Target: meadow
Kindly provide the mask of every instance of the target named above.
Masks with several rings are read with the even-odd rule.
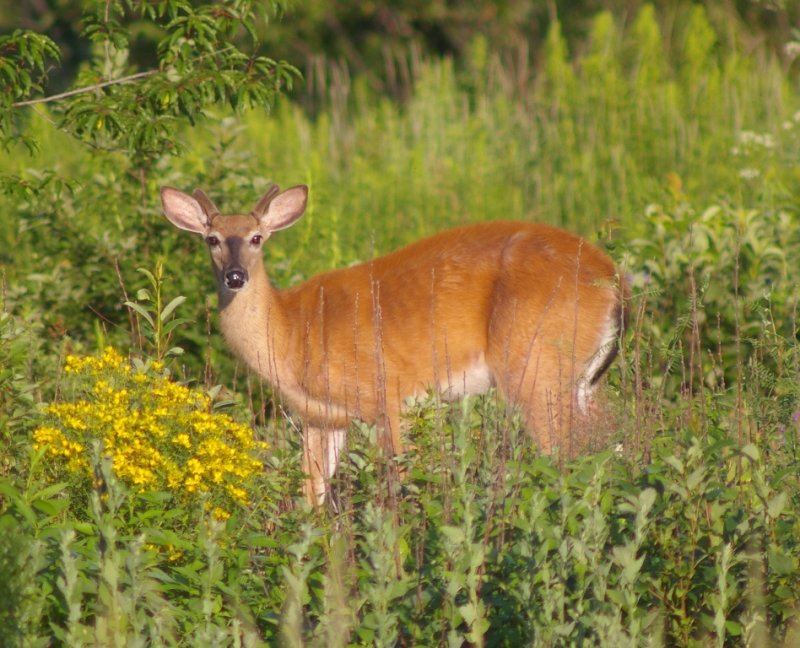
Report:
[[[53,127],[46,108],[38,108],[25,128],[42,146],[31,155],[22,147],[0,158],[0,171],[17,179],[0,198],[0,535],[0,633],[5,646],[275,645],[566,646],[791,646],[800,643],[800,352],[797,339],[798,275],[792,259],[800,255],[800,100],[797,61],[787,65],[735,23],[719,24],[697,6],[669,26],[646,4],[627,24],[604,11],[595,15],[582,45],[571,52],[553,22],[535,67],[520,46],[497,52],[477,38],[463,60],[429,58],[412,48],[387,60],[404,100],[386,98],[336,61],[316,61],[292,99],[281,98],[271,111],[212,112],[182,134],[186,148],[138,175],[122,153],[81,146]],[[592,447],[577,457],[542,455],[493,394],[446,405],[433,396],[408,404],[412,453],[389,460],[378,452],[374,427],[355,424],[333,486],[335,502],[314,510],[301,497],[300,426],[227,352],[216,325],[216,296],[204,245],[171,228],[159,211],[158,187],[204,188],[226,213],[249,210],[272,182],[310,185],[310,207],[300,223],[271,240],[265,256],[271,278],[278,286],[290,286],[320,271],[355,263],[456,224],[504,218],[539,220],[577,231],[609,252],[632,287],[628,332],[603,388],[602,409],[591,426],[574,432]]]

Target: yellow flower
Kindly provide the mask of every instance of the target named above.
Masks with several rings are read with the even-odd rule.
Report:
[[[241,503],[246,503],[248,500],[247,493],[244,489],[237,486],[229,485],[228,487],[228,491],[233,498],[237,501]]]
[[[212,511],[212,515],[216,520],[220,521],[224,521],[230,518],[230,513],[220,507],[215,507]]]
[[[173,443],[188,449],[191,448],[191,441],[188,434],[181,432],[173,438]]]
[[[183,557],[183,552],[175,548],[172,544],[158,545],[150,543],[146,543],[144,546],[145,549],[156,554],[167,554],[167,558],[170,562],[174,562]]]
[[[211,411],[212,400],[203,392],[171,381],[161,373],[164,364],[154,362],[137,370],[117,351],[108,346],[99,357],[67,356],[64,371],[74,376],[80,397],[70,401],[53,403],[46,410],[47,420],[33,432],[33,444],[67,472],[85,477],[90,475],[91,449],[94,441],[100,441],[103,453],[111,458],[117,476],[136,490],[169,490],[184,498],[206,492],[215,503],[246,504],[248,500],[248,483],[264,469],[256,454],[268,446],[262,441],[255,441],[250,427],[236,421],[228,415]],[[220,521],[231,515],[225,508],[218,506]]]

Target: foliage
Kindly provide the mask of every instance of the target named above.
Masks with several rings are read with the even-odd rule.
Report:
[[[102,455],[110,458],[116,476],[135,490],[173,492],[179,500],[208,494],[208,507],[214,506],[214,515],[221,520],[229,517],[231,505],[247,503],[250,499],[247,488],[262,464],[256,453],[266,448],[266,444],[254,442],[250,427],[236,422],[226,414],[211,412],[211,400],[208,395],[173,382],[163,371],[163,363],[157,360],[134,368],[111,346],[100,357],[67,355],[64,371],[75,378],[75,395],[68,400],[52,403],[46,408],[47,420],[32,432],[34,450],[42,450],[52,472],[57,476],[77,477],[78,487],[92,479],[91,456],[97,445]]]
[[[0,137],[0,142],[6,150],[11,146],[12,141],[8,134],[13,132],[12,125],[12,107],[15,102],[32,94],[42,92],[47,58],[58,59],[60,53],[56,45],[49,37],[28,31],[17,30],[10,35],[0,37]],[[23,139],[30,146],[30,140]],[[13,134],[19,137],[19,132]]]
[[[181,295],[175,297],[166,304],[163,303],[164,269],[163,262],[158,261],[153,272],[143,267],[137,270],[147,278],[150,288],[142,288],[137,291],[138,302],[126,301],[125,305],[135,314],[142,318],[144,325],[140,324],[138,328],[147,336],[148,341],[156,360],[160,362],[171,356],[179,355],[184,351],[179,347],[169,347],[173,331],[179,326],[189,323],[186,319],[173,317],[175,310],[185,301],[185,297]]]
[[[181,0],[163,2],[91,0],[83,3],[81,36],[92,44],[92,56],[80,70],[72,89],[57,96],[26,101],[20,100],[43,90],[47,59],[59,60],[60,52],[51,38],[20,29],[0,42],[0,69],[4,88],[0,140],[7,149],[13,137],[11,109],[51,101],[61,129],[96,150],[126,151],[133,168],[148,167],[163,155],[179,151],[175,128],[183,119],[195,124],[207,107],[226,103],[236,110],[254,106],[270,106],[280,89],[290,86],[296,73],[293,67],[256,53],[256,25],[262,4],[248,0],[195,5]],[[154,46],[156,62],[152,69],[141,69],[130,60],[133,21],[140,31],[159,34]],[[241,31],[248,35],[250,45],[239,38]]]
[[[799,587],[796,557],[786,555],[784,541],[775,542],[788,527],[798,522],[795,514],[784,515],[788,494],[780,482],[769,479],[776,467],[768,467],[757,447],[752,445],[738,446],[725,433],[710,435],[704,440],[687,435],[680,445],[663,454],[663,465],[654,464],[648,471],[648,480],[664,490],[658,512],[659,519],[674,520],[686,549],[680,550],[674,543],[673,531],[666,525],[657,525],[645,550],[654,579],[670,582],[669,588],[654,584],[653,593],[665,614],[665,632],[679,644],[688,645],[698,631],[714,633],[722,646],[725,636],[744,637],[749,644],[786,615],[793,615],[797,600],[793,592]],[[775,559],[769,566],[759,563],[764,557],[750,553],[757,546]],[[765,581],[751,582],[753,571],[764,573]],[[670,573],[666,580],[659,575]]]
[[[33,376],[43,369],[42,365],[32,361],[32,356],[37,355],[40,347],[39,337],[41,333],[40,328],[31,322],[26,322],[12,315],[6,308],[4,299],[0,304],[0,475],[6,475],[10,472],[16,472],[24,462],[22,449],[30,444],[29,433],[35,424],[31,414],[36,405],[39,394],[37,381]]]
[[[748,258],[748,302],[757,295],[791,305],[791,286],[772,253],[763,261],[756,260],[772,239],[793,245],[786,221],[797,209],[796,142],[794,115],[798,107],[779,63],[763,52],[746,57],[744,47],[723,50],[707,14],[698,9],[684,31],[673,36],[673,54],[668,50],[655,13],[645,10],[627,30],[606,11],[594,17],[585,49],[572,58],[556,24],[547,40],[545,71],[538,75],[524,64],[508,65],[503,55],[476,41],[462,65],[434,60],[418,60],[412,94],[404,107],[376,98],[360,84],[332,77],[324,89],[326,110],[313,120],[300,107],[280,102],[270,116],[253,110],[243,122],[219,112],[198,127],[185,156],[161,161],[141,183],[133,182],[118,154],[84,154],[37,121],[37,139],[52,142],[31,164],[59,170],[43,175],[23,160],[4,162],[15,185],[7,204],[16,216],[0,226],[0,240],[33,262],[9,264],[12,294],[24,289],[26,300],[43,304],[43,321],[82,340],[96,335],[95,313],[116,345],[140,344],[123,304],[142,264],[139,251],[163,256],[166,285],[189,298],[187,315],[197,326],[173,341],[188,350],[184,362],[195,363],[207,347],[210,282],[203,271],[200,245],[188,250],[178,233],[169,231],[158,215],[158,185],[203,186],[229,211],[249,209],[270,181],[311,183],[311,203],[303,222],[276,238],[269,250],[271,278],[281,286],[324,269],[356,262],[452,224],[486,218],[535,217],[599,236],[617,255],[623,251],[617,241],[634,241],[629,265],[635,281],[652,292],[679,282],[685,287],[687,269],[714,260],[667,250],[660,237],[699,230],[698,214],[707,214],[711,249],[724,251],[719,273],[730,276],[739,263],[735,238],[746,236],[737,222],[743,218],[754,247],[738,247]],[[724,301],[728,283],[720,283],[706,312],[711,319],[724,312],[725,331],[702,342],[705,349],[734,339],[736,312]],[[658,329],[668,331],[682,305],[669,303],[676,291],[667,290],[653,312],[666,314]],[[227,380],[232,370],[218,338],[212,338],[207,356]],[[697,295],[712,272],[698,271]],[[778,318],[782,335],[789,336],[790,319]],[[685,248],[687,235],[672,243]],[[24,283],[18,279],[36,267]],[[59,297],[48,289],[60,285]],[[760,321],[751,310],[748,321]]]
[[[411,71],[403,53],[411,47],[424,55],[466,57],[476,37],[485,39],[493,51],[524,44],[529,59],[536,60],[552,19],[557,16],[570,47],[578,46],[586,40],[589,16],[606,7],[613,10],[618,20],[626,20],[641,10],[642,0],[618,0],[602,2],[595,0],[554,0],[550,2],[532,2],[525,0],[450,0],[445,3],[432,3],[421,0],[389,0],[355,3],[344,0],[307,0],[303,2],[273,2],[275,19],[257,23],[258,53],[293,61],[311,79],[326,75],[320,66],[321,57],[344,62],[375,88],[406,97],[405,83]],[[788,45],[799,38],[793,30],[800,17],[800,6],[787,0],[745,0],[734,3],[721,3],[714,0],[656,0],[652,2],[670,25],[684,25],[695,8],[704,7],[712,17],[715,30],[726,38],[738,33],[749,39],[766,41],[789,64],[796,55]],[[0,34],[22,25],[46,28],[64,55],[63,67],[53,75],[53,85],[64,85],[64,80],[92,54],[81,35],[82,0],[27,3],[0,0]],[[128,3],[130,8],[118,21],[131,33],[131,58],[136,66],[151,63],[161,34],[148,22],[138,20],[136,3]]]
[[[0,634],[9,645],[687,645],[796,645],[800,639],[800,482],[797,474],[800,391],[794,258],[799,256],[798,96],[787,62],[748,41],[728,13],[694,3],[671,11],[645,6],[624,20],[605,10],[582,24],[550,22],[533,67],[524,48],[498,48],[490,38],[471,39],[454,61],[401,52],[408,74],[401,104],[379,95],[365,78],[321,58],[307,86],[315,112],[281,100],[270,113],[204,106],[195,122],[179,121],[180,97],[164,107],[172,141],[186,143],[181,156],[169,157],[146,147],[129,156],[127,140],[87,131],[88,150],[53,125],[67,106],[43,108],[17,126],[40,150],[28,158],[23,147],[0,159],[6,179],[0,235],[3,285],[0,324],[0,593]],[[300,431],[265,389],[232,362],[216,330],[206,252],[174,232],[158,214],[158,185],[206,188],[226,211],[247,211],[272,181],[310,184],[311,200],[304,221],[270,241],[268,265],[273,281],[286,286],[325,268],[348,265],[450,225],[472,220],[531,217],[574,228],[609,249],[633,284],[629,331],[591,423],[573,430],[597,450],[576,458],[540,456],[515,416],[491,395],[445,405],[431,396],[408,404],[408,437],[414,451],[390,461],[377,449],[378,430],[360,422],[352,427],[330,503],[312,511],[301,498]],[[161,42],[172,28],[163,8],[176,7],[175,21],[208,21],[243,52],[256,41],[204,4],[148,3],[156,18],[110,7],[87,20],[100,40],[127,39],[127,63],[117,47],[98,47],[82,73],[93,84],[107,61],[114,76],[159,69],[140,84],[100,88],[91,100],[128,110],[119,92],[150,87],[167,68],[145,63],[133,22],[154,30],[145,42]],[[222,98],[200,81],[183,114]],[[174,42],[163,50],[203,67],[205,52]],[[252,423],[221,410],[234,401]]]
[[[103,479],[93,487],[89,522],[61,536],[48,533],[47,511],[61,511],[62,483],[39,493],[2,484],[9,506],[0,521],[54,566],[36,576],[40,588],[62,594],[48,601],[22,596],[18,580],[5,581],[16,602],[9,612],[14,619],[33,614],[21,632],[29,638],[45,632],[37,620],[48,616],[62,642],[99,632],[117,639],[145,634],[158,644],[190,643],[204,637],[227,646],[238,632],[252,641],[282,639],[289,645],[310,642],[370,644],[479,645],[551,645],[558,643],[657,645],[757,645],[787,638],[797,613],[800,562],[797,507],[800,484],[788,469],[797,450],[797,431],[792,432],[791,447],[771,451],[769,463],[756,445],[739,446],[725,434],[686,430],[659,440],[643,473],[612,451],[585,457],[560,470],[552,458],[539,457],[517,422],[508,419],[491,396],[443,409],[432,401],[417,405],[413,435],[423,451],[404,458],[410,476],[395,499],[387,498],[384,482],[370,477],[382,464],[368,430],[350,440],[351,457],[337,481],[338,509],[335,519],[294,509],[270,512],[254,506],[246,534],[233,517],[226,528],[203,517],[200,542],[181,528],[169,528],[186,513],[173,508],[166,518],[162,499],[144,500],[145,509],[133,519],[126,512],[134,495],[116,481],[109,461],[96,465]],[[20,556],[6,554],[6,569],[15,569]]]

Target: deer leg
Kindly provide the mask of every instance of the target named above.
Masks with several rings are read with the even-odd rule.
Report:
[[[336,470],[341,452],[345,444],[346,432],[343,428],[330,430],[316,427],[307,427],[304,435],[302,467],[307,477],[304,486],[304,491],[308,502],[313,506],[318,506],[324,503],[325,496],[329,489],[329,482]]]

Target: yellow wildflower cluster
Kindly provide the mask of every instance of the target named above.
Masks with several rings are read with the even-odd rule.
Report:
[[[154,554],[160,554],[165,555],[170,562],[175,562],[179,560],[184,556],[183,552],[176,548],[171,544],[157,544],[147,543],[143,546]]]
[[[68,356],[64,370],[79,379],[78,392],[83,397],[72,401],[53,403],[47,409],[48,421],[33,432],[35,449],[45,448],[45,453],[70,473],[90,476],[90,456],[93,439],[100,439],[103,453],[110,457],[117,477],[137,490],[170,490],[184,496],[208,493],[214,501],[246,503],[248,499],[247,485],[250,478],[262,469],[262,463],[255,455],[267,445],[254,440],[251,429],[225,414],[211,412],[211,399],[204,393],[173,382],[159,372],[164,367],[152,362],[148,368],[136,369],[116,350],[108,348],[98,357]],[[217,505],[213,512],[216,519],[224,519],[230,514]]]

